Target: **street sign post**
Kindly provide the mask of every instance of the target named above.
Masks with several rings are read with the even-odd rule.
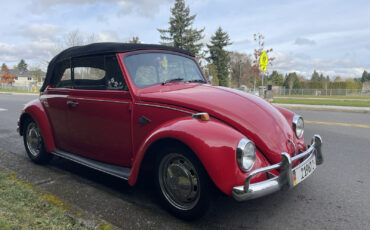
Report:
[[[266,52],[267,51],[263,51],[261,55],[260,56],[260,70],[264,72],[267,71],[268,59]],[[262,76],[262,87],[264,84],[264,73]]]
[[[263,51],[260,57],[260,67],[261,71],[266,71],[266,68],[268,64],[268,59],[267,55],[265,51]]]

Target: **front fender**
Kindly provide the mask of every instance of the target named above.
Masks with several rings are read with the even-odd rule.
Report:
[[[180,141],[189,147],[193,151],[200,161],[216,186],[223,192],[230,195],[233,187],[244,183],[247,174],[243,172],[239,169],[236,159],[236,150],[239,140],[244,137],[241,133],[227,125],[219,121],[212,119],[208,121],[203,121],[189,117],[185,118],[182,117],[165,123],[149,135],[143,142],[135,157],[128,181],[130,185],[134,185],[136,181],[141,163],[149,147],[158,140],[166,138],[171,138]],[[264,163],[260,154],[256,162],[254,168],[259,167]]]
[[[30,116],[37,124],[40,130],[40,132],[43,138],[45,148],[47,152],[50,152],[55,149],[55,145],[49,122],[47,116],[43,107],[39,99],[35,99],[27,104],[26,105],[21,114],[19,128],[20,126],[20,134],[22,135],[24,123],[26,119],[27,116]]]

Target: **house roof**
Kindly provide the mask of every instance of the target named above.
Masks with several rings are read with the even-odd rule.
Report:
[[[182,53],[194,57],[194,54],[187,51],[179,48],[160,45],[150,44],[143,44],[121,43],[94,43],[88,45],[71,47],[63,51],[53,58],[50,62],[47,71],[46,77],[43,85],[40,90],[41,92],[45,90],[52,80],[52,77],[54,73],[54,69],[57,63],[64,60],[77,57],[81,57],[97,55],[106,54],[110,54],[127,52],[141,50],[161,50],[172,51]]]

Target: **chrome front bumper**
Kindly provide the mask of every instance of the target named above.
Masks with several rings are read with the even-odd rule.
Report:
[[[282,158],[282,162],[266,167],[257,169],[249,173],[244,185],[234,187],[232,191],[233,197],[238,201],[243,201],[253,199],[267,195],[278,191],[284,189],[290,188],[294,186],[293,175],[292,171],[297,168],[303,165],[312,158],[313,155],[316,155],[316,164],[319,165],[323,163],[322,151],[321,148],[322,144],[322,140],[320,135],[315,134],[312,139],[311,145],[306,151],[295,156],[291,158],[288,153],[284,152],[281,154]],[[280,174],[275,177],[261,182],[250,184],[251,179],[256,175],[260,173],[263,173],[280,168]],[[308,157],[304,161],[292,169],[292,163],[304,157]]]

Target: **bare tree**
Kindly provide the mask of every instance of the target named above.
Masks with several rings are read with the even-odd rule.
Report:
[[[251,79],[250,73],[252,67],[252,63],[250,55],[233,51],[229,53],[230,58],[231,78],[231,82],[232,86],[240,88],[242,84],[243,85],[250,87]]]
[[[253,35],[254,41],[256,41],[258,45],[258,48],[254,49],[254,55],[253,53],[254,58],[253,63],[254,84],[254,89],[255,91],[256,82],[257,78],[260,78],[260,74],[259,61],[261,54],[262,54],[264,50],[268,56],[269,61],[269,65],[272,65],[272,62],[275,58],[269,55],[273,50],[272,48],[268,49],[265,50],[265,45],[264,38],[265,38],[262,34],[258,33],[257,33]]]
[[[138,44],[142,42],[140,41],[138,36],[134,36],[127,42],[129,43]]]
[[[85,39],[82,33],[77,29],[72,31],[65,35],[64,40],[64,47],[66,48],[75,46],[84,45],[85,43]]]

